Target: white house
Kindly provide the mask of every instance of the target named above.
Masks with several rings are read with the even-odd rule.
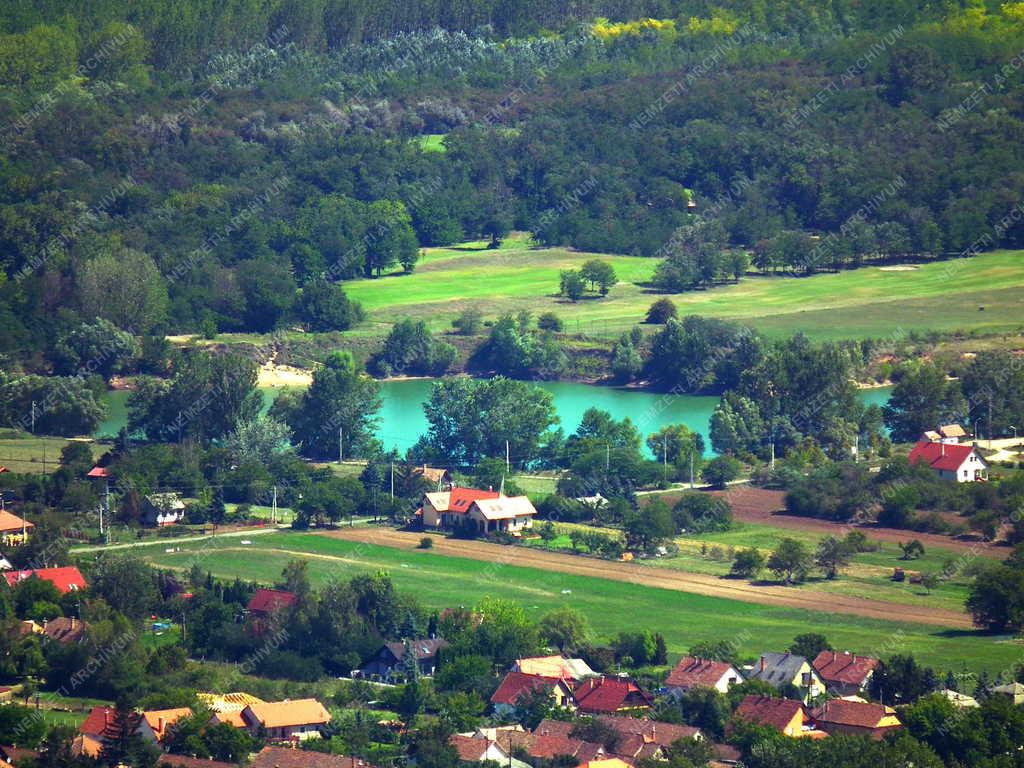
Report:
[[[961,482],[971,482],[987,480],[987,465],[972,445],[949,443],[941,441],[937,442],[919,441],[909,455],[910,464],[924,463],[937,473],[940,478]]]
[[[449,490],[424,494],[420,511],[423,527],[450,530],[471,520],[479,533],[486,534],[500,531],[518,533],[531,527],[536,510],[526,496],[507,497],[491,490],[453,487]]]
[[[694,688],[709,688],[726,694],[732,686],[743,682],[743,676],[734,666],[726,662],[688,656],[682,658],[668,675],[665,686],[670,693],[677,696]]]

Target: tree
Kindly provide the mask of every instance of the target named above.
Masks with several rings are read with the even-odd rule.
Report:
[[[420,447],[425,452],[457,465],[474,465],[485,457],[505,457],[507,440],[509,454],[513,463],[520,467],[540,457],[545,446],[554,436],[551,430],[557,423],[552,397],[548,392],[510,379],[497,377],[486,380],[459,378],[435,382],[424,409],[430,428]]]
[[[405,318],[395,324],[385,339],[382,349],[376,354],[370,368],[383,375],[442,375],[454,361],[457,353],[454,347],[447,343],[435,340],[424,322]]]
[[[94,596],[101,598],[112,608],[131,619],[137,620],[150,615],[159,601],[154,571],[147,563],[135,556],[116,553],[104,553],[97,560],[90,579],[90,590]]]
[[[304,285],[297,303],[297,313],[310,331],[338,331],[347,330],[364,318],[360,303],[349,300],[341,286],[332,284],[320,279],[316,279]]]
[[[651,304],[646,314],[644,322],[648,324],[664,324],[670,319],[677,319],[677,309],[675,303],[671,300],[667,298],[661,298]]]
[[[746,578],[750,579],[755,578],[765,565],[765,557],[757,548],[749,548],[737,551],[730,571],[730,575],[738,578]]]
[[[628,382],[636,378],[642,370],[643,364],[643,358],[629,334],[623,334],[612,348],[612,355],[611,368],[616,380]]]
[[[905,543],[901,542],[899,544],[902,554],[900,559],[905,560],[911,560],[921,558],[925,553],[925,549],[922,543],[917,539],[913,539]]]
[[[844,542],[832,536],[828,536],[819,542],[815,555],[814,562],[823,572],[827,579],[834,579],[838,574],[839,570],[849,564],[852,554]]]
[[[249,260],[239,267],[239,282],[245,297],[244,321],[247,328],[260,332],[267,332],[273,330],[292,308],[296,297],[296,285],[288,266],[272,258],[265,257]]]
[[[911,655],[895,655],[881,662],[870,677],[869,688],[872,699],[882,701],[891,705],[908,704],[935,690],[939,681],[931,668],[921,667]]]
[[[1018,630],[1024,626],[1024,569],[1015,568],[1002,564],[993,564],[986,567],[979,572],[971,585],[966,603],[966,607],[976,625],[995,632],[1002,632],[1006,630]]]
[[[136,250],[125,249],[115,254],[101,255],[89,261],[82,267],[78,284],[80,306],[83,317],[106,319],[125,331],[138,335],[144,334],[164,319],[168,305],[167,287],[154,262],[149,256]]]
[[[589,628],[585,617],[578,611],[569,607],[563,607],[549,612],[542,616],[538,624],[538,628],[541,638],[558,648],[559,652],[563,653],[577,649],[586,644]]]
[[[723,489],[732,481],[739,477],[742,466],[738,460],[731,456],[723,455],[714,458],[707,463],[701,472],[701,476],[704,481],[716,488]]]
[[[583,278],[577,270],[564,270],[560,272],[560,294],[574,302],[578,301],[584,294],[586,289],[585,282]]]
[[[129,429],[142,429],[150,440],[178,440],[189,437],[204,441],[225,437],[241,422],[254,421],[262,406],[262,399],[257,389],[257,366],[250,359],[234,354],[215,355],[189,349],[175,361],[174,376],[170,382],[144,379],[128,399]]]
[[[683,424],[667,425],[647,437],[646,443],[648,448],[655,457],[671,465],[673,469],[672,474],[673,479],[689,479],[691,469],[697,477],[703,469],[705,445],[702,435]]]
[[[76,375],[97,373],[107,380],[115,373],[121,371],[141,354],[139,344],[131,334],[121,330],[108,320],[98,317],[94,323],[82,323],[58,338],[54,348],[55,372],[62,375]]]
[[[99,377],[45,377],[32,375],[9,379],[0,373],[0,422],[26,431],[33,428],[36,434],[62,435],[91,435],[107,414],[107,405],[100,398],[104,386]]]
[[[939,425],[962,421],[967,411],[966,405],[957,382],[948,381],[944,371],[931,364],[923,364],[902,370],[888,402],[883,408],[886,425],[890,428],[893,442],[912,442],[917,440],[924,431],[934,429]]]
[[[287,426],[267,416],[260,416],[251,420],[240,421],[232,432],[227,435],[224,441],[224,447],[238,463],[253,462],[266,465],[273,459],[290,451],[291,432]]]
[[[769,556],[766,563],[767,567],[779,577],[783,577],[787,585],[804,580],[811,565],[811,557],[805,545],[800,541],[790,538],[783,538]]]
[[[390,268],[396,263],[400,263],[406,273],[412,272],[418,257],[418,244],[408,211],[401,201],[378,200],[367,207],[367,221],[366,254],[364,272],[366,277],[380,276],[383,271]]]
[[[379,384],[370,378],[357,372],[351,354],[347,352],[335,352],[328,356],[323,366],[314,371],[312,385],[297,398],[279,397],[270,411],[270,416],[287,424],[296,440],[300,441],[300,452],[304,455],[317,458],[337,457],[340,449],[347,455],[359,455],[369,449],[376,423],[376,415],[380,408]]]
[[[651,550],[673,536],[676,530],[672,518],[672,514],[668,506],[659,498],[627,514],[623,526],[626,534],[628,547],[646,552]]]
[[[803,657],[811,661],[815,659],[821,651],[832,650],[832,646],[828,642],[826,637],[819,633],[806,633],[796,636],[787,650],[792,654]]]
[[[704,493],[685,493],[672,509],[674,523],[677,530],[696,534],[725,531],[731,529],[733,520],[731,506],[725,498]]]
[[[607,262],[597,259],[592,259],[584,262],[579,271],[580,278],[589,283],[591,290],[598,290],[601,296],[606,296],[609,291],[618,281],[614,268]]]

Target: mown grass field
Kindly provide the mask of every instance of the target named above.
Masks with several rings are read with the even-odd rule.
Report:
[[[800,588],[809,592],[847,595],[881,601],[957,610],[962,610],[972,579],[969,566],[977,558],[948,549],[929,547],[923,557],[910,561],[900,560],[901,552],[895,543],[876,541],[877,551],[856,554],[836,580],[825,580],[816,569]],[[649,567],[720,576],[729,574],[733,553],[738,549],[757,548],[767,557],[783,538],[799,539],[813,553],[823,536],[813,532],[736,521],[731,531],[681,536],[674,540],[679,549],[678,555],[641,561]],[[894,567],[924,573],[942,573],[948,567],[949,575],[930,593],[918,584],[892,581],[891,577]],[[559,536],[548,543],[538,538],[528,540],[528,546],[559,550],[572,548],[568,533],[573,529],[594,530],[591,526],[564,523],[556,525]],[[602,533],[620,537],[620,531],[602,527]],[[759,577],[765,580],[774,579],[767,569]],[[908,532],[907,540],[913,539],[913,532]]]
[[[646,627],[664,634],[672,654],[681,655],[691,644],[703,640],[736,639],[743,655],[752,657],[764,649],[784,649],[795,635],[808,631],[823,631],[836,647],[870,653],[912,652],[924,662],[945,669],[998,672],[1024,656],[1024,646],[1011,639],[908,623],[901,624],[792,608],[770,607],[590,577],[563,574],[516,566],[516,548],[507,548],[508,563],[489,563],[440,555],[427,550],[401,549],[332,539],[312,534],[284,532],[255,538],[250,546],[241,546],[236,539],[181,545],[181,552],[167,553],[159,546],[136,550],[156,566],[185,569],[197,562],[218,576],[272,583],[290,559],[299,558],[309,561],[309,571],[314,584],[380,569],[388,570],[399,589],[411,591],[426,605],[437,608],[475,604],[485,595],[520,601],[534,618],[558,606],[571,605],[587,615],[594,636],[604,640],[623,630]]]
[[[923,264],[901,272],[872,266],[835,274],[822,274],[806,277],[750,276],[737,283],[671,296],[682,314],[697,314],[745,322],[771,336],[783,336],[800,330],[815,338],[883,337],[914,330],[1008,332],[1024,328],[1024,253],[1002,251],[967,259]],[[424,319],[436,330],[447,329],[461,310],[474,305],[491,318],[508,311],[556,311],[566,323],[566,331],[613,336],[641,322],[650,304],[660,296],[647,286],[658,261],[650,258],[587,254],[560,248],[531,248],[525,235],[513,235],[497,251],[485,249],[486,243],[468,243],[453,247],[428,249],[412,275],[393,275],[374,280],[358,280],[345,283],[346,291],[366,308],[371,327],[391,324],[397,315]],[[560,270],[579,267],[586,259],[598,257],[613,264],[620,281],[606,298],[589,297],[574,304],[557,295]],[[935,311],[940,298],[942,312]]]
[[[59,468],[60,455],[63,448],[73,441],[56,437],[38,437],[25,433],[19,433],[12,430],[2,430],[0,434],[0,464],[12,472],[31,474],[51,473]],[[95,458],[106,450],[105,446],[89,444]]]

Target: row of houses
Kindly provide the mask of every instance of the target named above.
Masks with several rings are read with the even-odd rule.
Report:
[[[284,743],[293,745],[311,738],[319,738],[332,716],[317,699],[304,699],[267,702],[245,693],[234,693],[224,695],[200,694],[200,698],[211,711],[210,724],[225,724],[241,729],[273,743]],[[101,706],[93,708],[81,725],[72,746],[73,754],[98,757],[106,744],[118,738],[124,724],[119,722],[116,710],[110,707]],[[162,747],[171,729],[179,721],[193,715],[192,710],[187,707],[130,712],[128,726],[131,732],[149,743]]]

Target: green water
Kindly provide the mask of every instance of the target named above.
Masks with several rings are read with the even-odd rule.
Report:
[[[712,396],[669,395],[567,382],[540,382],[535,385],[551,393],[562,427],[567,434],[575,431],[585,411],[592,406],[607,411],[616,419],[630,417],[644,437],[669,424],[683,424],[704,435],[710,453],[709,421],[718,399]],[[429,397],[432,381],[427,380],[381,382],[382,406],[379,416],[378,436],[387,448],[395,447],[402,453],[414,444],[420,435],[427,431],[427,423],[422,406]],[[129,393],[122,391],[108,392],[109,415],[96,432],[96,437],[113,437],[127,422],[126,402]],[[863,390],[861,396],[864,403],[883,405],[887,400],[891,390],[887,388]],[[266,408],[270,406],[281,390],[263,389]]]

